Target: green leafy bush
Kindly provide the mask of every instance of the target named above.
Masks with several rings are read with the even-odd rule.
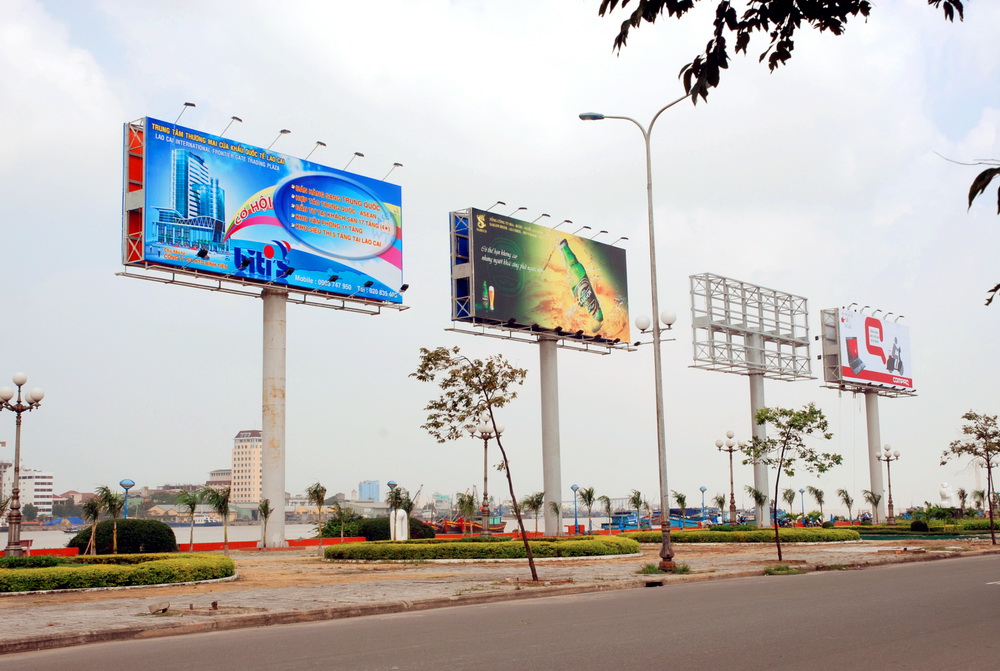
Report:
[[[961,522],[961,528],[965,531],[990,531],[990,522],[988,518],[977,519],[966,519]],[[1000,529],[1000,523],[994,521],[993,526],[994,530]]]
[[[117,523],[117,534],[118,552],[122,554],[144,553],[177,552],[176,536],[169,526],[157,520],[119,519]],[[96,550],[99,555],[111,554],[113,542],[113,524],[111,520],[106,520],[99,523],[96,530]],[[77,548],[82,555],[90,541],[91,529],[88,527],[80,530],[68,543],[66,547]]]
[[[526,557],[523,541],[505,539],[493,541],[470,540],[460,540],[397,542],[379,542],[355,543],[326,547],[325,558],[333,560],[364,560],[368,561],[393,560],[417,561],[436,559],[517,559]],[[590,539],[536,540],[528,541],[535,558],[597,556],[604,555],[632,554],[640,551],[640,545],[633,540],[616,537],[595,537]]]
[[[725,532],[736,531],[754,531],[759,529],[756,525],[748,524],[739,524],[735,525],[723,524],[709,526],[709,530],[714,531],[721,531]]]
[[[741,531],[729,532],[705,530],[672,531],[671,538],[672,543],[719,543],[723,542],[742,543],[771,543],[775,542],[773,529],[755,529],[751,531]],[[783,528],[779,530],[782,542],[827,542],[859,540],[861,535],[856,531],[851,529],[793,528]],[[662,543],[662,532],[655,532],[626,532],[623,536],[645,543]]]
[[[910,531],[921,532],[925,532],[929,531],[929,527],[927,522],[923,520],[913,520],[910,525]]]
[[[835,528],[835,526],[834,522],[827,520],[822,523],[822,528],[827,529],[831,529]]]
[[[48,555],[37,555],[33,556],[16,556],[0,558],[0,568],[14,569],[25,568],[42,568],[55,566],[65,562],[64,558],[58,556]]]
[[[388,517],[380,518],[364,518],[351,521],[345,525],[345,537],[363,537],[368,541],[390,541],[390,526]],[[410,518],[410,539],[423,539],[434,538],[435,532],[433,528],[419,520]],[[323,537],[340,537],[340,526],[334,522],[328,522],[323,528]]]
[[[115,555],[104,557],[72,557],[72,563],[46,568],[0,569],[0,592],[11,592],[161,584],[215,579],[235,575],[235,565],[230,558],[216,555],[167,554],[155,555],[131,556],[133,561],[124,560],[129,555]],[[123,561],[105,562],[99,560],[112,558]]]

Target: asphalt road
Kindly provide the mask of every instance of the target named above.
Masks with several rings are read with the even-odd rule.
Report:
[[[518,671],[696,669],[838,670],[851,669],[1000,669],[1000,646],[994,633],[1000,602],[1000,556],[985,556],[946,561],[895,565],[861,571],[841,571],[725,580],[451,608],[411,613],[103,644],[0,657],[0,669],[36,670],[112,668],[154,670],[183,668],[282,669],[331,671],[513,669]]]

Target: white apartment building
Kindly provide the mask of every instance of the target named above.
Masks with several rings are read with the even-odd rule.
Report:
[[[54,475],[50,472],[46,472],[22,466],[20,470],[20,488],[19,497],[22,513],[25,506],[29,504],[33,505],[38,511],[39,518],[47,518],[52,516],[52,501],[55,496],[54,489]],[[0,498],[10,496],[13,489],[13,482],[14,470],[11,464],[5,462],[0,465]]]
[[[236,434],[232,451],[231,485],[231,502],[236,503],[258,503],[261,495],[262,461],[262,438],[260,430],[243,430]]]

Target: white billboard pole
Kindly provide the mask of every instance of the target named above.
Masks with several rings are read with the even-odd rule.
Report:
[[[265,289],[261,295],[263,303],[262,402],[262,452],[261,497],[269,500],[271,507],[276,513],[267,526],[267,548],[286,547],[285,530],[285,436],[286,380],[286,325],[287,291]]]
[[[557,363],[557,339],[543,336],[539,341],[540,363],[540,394],[544,499],[544,513],[545,535],[561,535],[562,531],[561,517],[553,510],[552,501],[558,505],[561,501],[561,475]]]
[[[882,478],[881,463],[877,457],[881,454],[880,422],[879,418],[878,397],[877,390],[869,389],[864,392],[865,399],[868,451],[867,457],[870,471],[870,491],[881,497],[877,506],[876,505],[878,521],[884,523],[886,519],[885,513],[887,500]]]
[[[748,375],[750,392],[751,432],[754,438],[761,440],[766,439],[766,425],[756,423],[757,412],[766,407],[764,391],[764,370],[762,358],[763,347],[761,343],[762,338],[760,334],[752,334],[748,336],[750,345],[747,352],[747,358],[751,371]],[[769,508],[774,502],[770,501],[771,495],[768,482],[768,466],[758,461],[753,463],[754,483],[754,488],[768,495],[769,504],[755,506],[755,520],[758,528],[770,525]]]

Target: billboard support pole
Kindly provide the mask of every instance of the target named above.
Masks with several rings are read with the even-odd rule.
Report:
[[[766,425],[756,423],[756,416],[759,411],[766,407],[764,389],[764,378],[762,357],[761,334],[753,334],[749,336],[750,346],[747,353],[748,364],[759,372],[752,372],[748,375],[750,395],[751,425],[751,433],[754,438],[761,441],[766,439]],[[754,483],[754,488],[759,491],[768,494],[769,505],[755,507],[755,518],[758,528],[769,526],[770,520],[769,511],[774,502],[770,501],[771,495],[768,482],[768,469],[767,465],[758,461],[753,463]]]
[[[262,399],[262,425],[261,498],[269,499],[271,507],[279,513],[276,518],[268,523],[266,543],[269,548],[287,547],[285,536],[285,435],[286,381],[286,325],[287,291],[266,289],[261,294],[263,304]]]
[[[539,341],[540,363],[540,394],[544,499],[544,521],[546,535],[562,535],[561,517],[553,508],[552,503],[559,504],[561,500],[561,476],[557,360],[557,339],[543,336]]]
[[[864,393],[865,399],[867,434],[868,445],[867,456],[870,472],[870,491],[881,497],[875,509],[880,522],[885,520],[885,509],[886,499],[882,476],[881,463],[877,458],[881,453],[880,422],[878,404],[878,393],[874,390],[866,390]]]

